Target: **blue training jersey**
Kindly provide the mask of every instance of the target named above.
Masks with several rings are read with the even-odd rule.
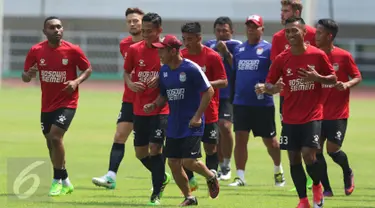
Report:
[[[264,83],[270,68],[271,63],[270,56],[271,48],[271,44],[264,40],[261,40],[258,44],[252,45],[246,42],[236,47],[234,55],[234,66],[235,74],[234,72],[235,80],[234,99],[233,104],[239,105],[252,106],[273,106],[274,104],[272,95],[264,94],[264,99],[258,99],[255,90],[255,85],[258,83]]]
[[[197,128],[190,128],[189,123],[191,119],[195,114],[199,107],[201,100],[201,93],[207,90],[211,85],[200,66],[193,62],[187,59],[184,59],[179,67],[175,69],[170,69],[168,65],[163,65],[160,70],[159,79],[160,94],[167,98],[170,111],[168,118],[167,137],[176,139],[180,138],[184,138],[192,136],[203,136],[204,128],[204,118],[202,115],[202,125]]]
[[[230,97],[231,91],[231,87],[233,86],[231,82],[233,81],[232,76],[232,72],[233,72],[232,68],[229,64],[227,60],[224,59],[223,55],[219,53],[222,58],[225,68],[228,82],[228,86],[225,88],[221,88],[219,92],[220,92],[220,99],[229,99]],[[242,43],[241,41],[233,39],[229,39],[231,40],[224,41],[230,53],[234,55],[235,48]],[[218,40],[214,39],[206,42],[205,45],[218,52],[217,48],[216,47],[217,41]]]

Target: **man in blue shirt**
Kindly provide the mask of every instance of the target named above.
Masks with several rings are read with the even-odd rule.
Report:
[[[168,35],[161,39],[159,43],[154,43],[153,46],[159,49],[159,55],[163,65],[160,70],[159,79],[160,94],[154,102],[144,106],[145,113],[152,112],[156,107],[164,105],[168,101],[170,112],[168,118],[167,137],[164,152],[175,180],[185,197],[185,199],[180,206],[197,205],[198,203],[196,197],[192,196],[187,176],[183,168],[184,167],[201,175],[207,179],[207,183],[211,198],[216,198],[219,193],[219,185],[216,172],[208,169],[205,164],[198,160],[201,156],[201,141],[204,131],[204,113],[214,93],[213,89],[202,69],[195,63],[187,59],[183,59],[180,54],[180,48],[182,44],[174,35]]]
[[[231,102],[230,96],[232,89],[233,80],[232,77],[233,53],[235,49],[238,45],[242,44],[242,42],[238,40],[232,39],[233,31],[233,26],[232,22],[230,18],[225,16],[217,18],[214,23],[214,32],[217,39],[210,40],[205,43],[206,46],[211,48],[218,52],[221,55],[223,63],[225,67],[228,83],[228,87],[220,89],[219,114],[219,121],[220,137],[218,145],[218,153],[221,171],[218,174],[220,180],[230,180],[231,176],[230,161],[232,155],[233,149],[233,137],[232,133],[233,113],[232,100]]]
[[[234,56],[233,67],[235,71],[234,96],[233,105],[234,117],[235,145],[234,154],[238,176],[230,186],[245,186],[245,168],[248,156],[247,148],[248,138],[251,130],[253,133],[254,137],[262,137],[264,143],[274,163],[274,171],[275,185],[280,186],[285,186],[285,181],[281,161],[279,142],[276,138],[275,113],[274,101],[272,95],[264,94],[257,95],[255,92],[255,86],[259,83],[263,83],[267,76],[271,62],[270,58],[271,44],[261,39],[264,29],[262,16],[252,15],[246,19],[247,37],[248,41],[238,46],[235,51]]]

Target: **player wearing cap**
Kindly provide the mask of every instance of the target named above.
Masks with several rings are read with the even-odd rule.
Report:
[[[245,168],[248,156],[247,146],[250,131],[253,132],[254,137],[262,137],[264,143],[274,163],[274,173],[275,185],[280,186],[284,186],[285,182],[284,174],[281,164],[281,159],[279,143],[276,137],[275,114],[275,109],[272,95],[262,94],[257,96],[254,89],[256,84],[264,82],[268,73],[271,63],[270,56],[271,44],[261,38],[264,30],[263,19],[258,15],[251,15],[245,21],[246,26],[247,42],[240,45],[235,49],[233,66],[235,78],[234,85],[234,118],[235,144],[234,154],[237,171],[237,176],[229,186],[245,186]]]
[[[301,18],[291,18],[286,20],[285,29],[286,36],[291,46],[289,49],[277,56],[272,64],[266,80],[266,84],[259,84],[256,88],[256,93],[273,93],[277,92],[274,85],[281,77],[285,84],[284,88],[285,94],[285,101],[283,105],[283,127],[280,142],[280,148],[288,150],[291,176],[295,185],[300,201],[297,208],[309,208],[310,206],[306,191],[306,175],[302,163],[302,157],[306,165],[306,169],[313,181],[313,207],[323,207],[324,200],[323,191],[321,183],[321,167],[316,158],[316,151],[320,148],[319,139],[321,131],[321,122],[323,118],[323,106],[325,99],[324,93],[321,84],[336,84],[336,76],[326,54],[316,47],[304,43],[304,38],[306,31],[304,20]]]
[[[210,40],[205,43],[206,46],[211,48],[218,52],[220,55],[224,64],[228,82],[228,86],[225,88],[221,88],[219,92],[220,97],[219,104],[219,130],[218,155],[221,169],[218,173],[220,180],[229,180],[231,177],[230,160],[232,156],[233,148],[233,137],[232,133],[233,113],[233,109],[231,97],[232,85],[233,85],[232,74],[233,54],[235,47],[236,47],[243,42],[238,40],[232,39],[233,31],[234,33],[232,21],[229,17],[222,16],[217,18],[214,23],[214,33],[217,39]]]
[[[104,176],[100,177],[96,177],[92,178],[92,182],[96,185],[110,189],[114,189],[116,186],[116,175],[121,162],[124,156],[125,148],[125,143],[128,137],[133,129],[133,102],[135,94],[125,83],[123,96],[122,101],[122,105],[117,121],[117,126],[111,151],[110,156],[108,172]],[[120,52],[124,59],[126,58],[129,47],[133,44],[142,40],[141,28],[142,24],[142,19],[144,12],[138,8],[128,8],[125,13],[127,26],[130,36],[123,39],[120,43]]]
[[[29,82],[35,77],[38,72],[41,85],[42,98],[41,109],[41,128],[47,143],[49,154],[53,167],[53,181],[49,192],[49,196],[58,196],[72,193],[74,188],[68,177],[68,173],[65,162],[65,149],[63,139],[73,119],[78,106],[79,94],[79,85],[89,77],[92,71],[91,64],[80,47],[62,39],[64,29],[61,21],[58,17],[53,16],[45,18],[43,32],[47,40],[39,43],[32,46],[26,57],[22,77],[23,82]],[[82,73],[77,77],[77,67]]]
[[[353,58],[350,53],[338,47],[334,46],[333,42],[338,32],[338,25],[333,19],[322,19],[318,21],[316,35],[316,43],[321,50],[325,51],[336,72],[338,81],[336,85],[323,85],[324,90],[327,94],[327,99],[324,104],[323,115],[324,120],[322,121],[321,144],[322,148],[326,140],[326,147],[328,155],[342,168],[343,174],[345,195],[350,195],[354,190],[354,177],[352,169],[350,168],[348,158],[345,152],[340,149],[342,145],[345,137],[349,113],[349,105],[350,89],[360,83],[362,79],[361,74],[356,65]],[[322,182],[324,189],[324,196],[334,196],[329,181],[327,171],[327,165],[321,149],[317,152],[317,158],[323,169]]]
[[[302,13],[303,5],[301,0],[281,0],[281,25],[285,25],[285,20],[291,17],[301,17]],[[273,62],[277,55],[278,55],[286,49],[288,49],[290,46],[286,37],[284,28],[273,35],[272,41],[271,58]],[[309,43],[316,47],[315,40],[315,28],[314,28],[306,24],[306,34],[304,38],[305,43]],[[282,106],[284,99],[284,93],[282,90],[280,93],[280,104],[279,109],[281,121],[282,121]],[[312,180],[308,175],[306,186],[311,190],[312,184]],[[295,192],[295,189],[290,190]]]
[[[210,48],[205,46],[201,43],[202,39],[201,32],[201,26],[199,22],[187,22],[181,28],[182,36],[185,47],[181,52],[182,57],[192,60],[202,68],[215,91],[215,93],[212,98],[209,105],[204,114],[205,116],[205,124],[204,133],[202,140],[206,155],[206,165],[209,169],[217,171],[218,167],[217,145],[219,132],[218,127],[219,113],[218,115],[219,105],[219,93],[218,89],[227,87],[227,79],[223,63],[219,54]],[[192,172],[188,170],[186,170],[190,183],[192,189],[195,190],[198,184],[197,184]]]
[[[142,163],[152,174],[153,191],[150,200],[150,205],[155,205],[159,204],[165,187],[170,181],[170,175],[165,172],[165,160],[162,154],[162,148],[165,136],[164,132],[167,125],[167,119],[169,111],[168,105],[160,105],[151,112],[145,113],[143,109],[144,105],[155,100],[159,94],[158,82],[159,76],[159,71],[161,66],[160,59],[158,55],[157,49],[152,46],[152,43],[159,41],[159,36],[162,31],[162,19],[157,13],[146,13],[142,19],[142,35],[144,40],[130,46],[127,53],[124,66],[125,71],[124,76],[126,83],[135,94],[133,105],[134,119],[134,143],[136,156]],[[131,74],[134,70],[135,79],[131,79]]]
[[[179,206],[198,205],[197,198],[193,196],[189,187],[188,179],[182,167],[184,167],[201,175],[206,178],[209,191],[212,198],[216,198],[219,193],[219,184],[216,176],[215,171],[210,171],[202,162],[196,159],[201,157],[200,142],[204,132],[204,118],[203,113],[209,105],[211,99],[214,94],[213,88],[201,68],[195,63],[187,59],[181,57],[179,49],[182,44],[175,36],[168,35],[161,39],[163,41],[152,45],[159,49],[159,55],[161,60],[164,64],[160,70],[159,80],[160,94],[158,98],[152,103],[144,106],[145,112],[151,112],[155,107],[162,106],[168,101],[170,112],[168,119],[167,137],[164,152],[168,160],[169,165],[176,183],[186,198]]]

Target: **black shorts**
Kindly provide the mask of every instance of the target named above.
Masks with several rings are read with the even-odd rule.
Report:
[[[256,137],[268,138],[272,138],[276,135],[275,114],[275,106],[250,106],[234,105],[233,109],[234,111],[234,131],[244,131],[248,132],[252,131],[255,138]]]
[[[331,142],[336,144],[340,146],[341,147],[345,137],[347,125],[347,119],[339,119],[337,120],[325,120],[322,122],[321,135],[322,138],[325,138]]]
[[[222,98],[224,99],[220,99],[219,104],[219,119],[223,119],[228,121],[233,122],[233,106],[229,98],[228,99]]]
[[[281,122],[283,117],[282,116],[282,106],[284,102],[284,96],[280,96],[279,109],[280,116],[280,120]]]
[[[319,141],[321,133],[321,127],[322,121],[313,121],[303,124],[288,124],[284,123],[283,126],[281,135],[280,140],[280,149],[292,151],[300,151],[303,147],[307,147],[320,149],[320,143]]]
[[[56,125],[58,127],[67,131],[74,117],[76,110],[77,109],[67,108],[60,108],[56,110],[51,112],[41,112],[41,126],[43,134],[47,134],[50,132],[51,128],[52,125]]]
[[[202,142],[204,143],[213,144],[217,144],[218,142],[219,136],[219,132],[218,123],[216,122],[213,123],[205,124],[204,129],[204,133],[202,138]]]
[[[133,105],[132,103],[124,102],[123,101],[122,106],[120,112],[118,116],[117,123],[124,122],[128,122],[132,123],[134,119],[133,109]]]
[[[134,118],[134,146],[145,146],[149,144],[150,143],[154,143],[158,144],[163,145],[165,136],[165,133],[168,121],[168,115],[163,115],[143,116],[139,116],[135,115]]]
[[[193,136],[191,137],[181,138],[175,139],[177,138],[167,138],[166,140],[166,144],[164,150],[164,155],[168,158],[177,158],[181,159],[188,158],[193,158],[191,159],[200,158],[201,156],[201,137],[197,136]]]

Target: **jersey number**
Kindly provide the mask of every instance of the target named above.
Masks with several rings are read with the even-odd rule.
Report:
[[[288,137],[286,136],[281,136],[280,139],[280,144],[287,145],[288,145]]]

